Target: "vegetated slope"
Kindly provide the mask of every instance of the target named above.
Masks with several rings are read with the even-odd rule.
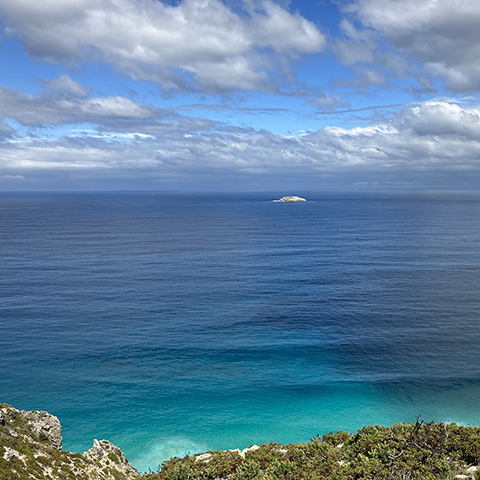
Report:
[[[314,437],[309,443],[284,445],[274,443],[251,447],[243,451],[210,452],[205,454],[170,459],[163,464],[160,472],[147,475],[148,480],[191,480],[195,479],[268,480],[326,479],[337,480],[371,479],[386,480],[419,480],[465,478],[480,478],[480,449],[480,429],[430,422],[426,424],[418,418],[415,424],[399,424],[389,427],[370,426],[362,428],[352,435],[345,432]]]
[[[139,474],[128,462],[119,448],[105,440],[100,441],[95,440],[92,448],[83,454],[76,454],[62,450],[61,426],[58,418],[44,411],[20,411],[6,404],[0,404],[0,480],[132,480],[138,478]]]
[[[237,450],[209,452],[181,458],[175,457],[164,462],[160,471],[141,477],[124,457],[120,449],[106,440],[94,441],[94,446],[82,455],[62,451],[61,425],[57,418],[46,412],[20,411],[6,404],[0,404],[0,480],[130,480],[142,478],[148,480],[353,480],[361,479],[378,480],[423,480],[465,478],[480,478],[480,429],[433,422],[424,423],[419,417],[414,424],[397,424],[390,427],[370,426],[359,429],[356,433],[337,432],[315,437],[307,443],[285,445],[273,443]]]

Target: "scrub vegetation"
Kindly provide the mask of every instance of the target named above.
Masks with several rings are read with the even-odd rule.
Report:
[[[60,423],[57,418],[45,412],[35,412],[20,411],[6,404],[0,404],[0,480],[134,480],[140,476],[127,462],[118,448],[106,441],[94,441],[94,447],[84,454],[72,453],[61,449]]]
[[[242,450],[215,451],[167,460],[156,471],[142,476],[132,468],[119,448],[104,440],[95,440],[92,449],[82,455],[63,451],[61,447],[60,424],[57,418],[45,412],[31,412],[19,411],[6,404],[0,404],[0,480],[132,480],[142,478],[146,480],[404,480],[427,480],[463,478],[480,479],[480,428],[424,421],[419,417],[414,424],[397,424],[389,427],[373,426],[364,427],[352,434],[341,431],[324,435],[317,435],[306,443],[283,445],[274,442]]]
[[[397,424],[390,427],[370,426],[362,428],[352,434],[341,431],[313,438],[307,443],[286,445],[273,443],[265,444],[254,450],[249,450],[243,455],[239,451],[219,452],[209,452],[211,456],[188,455],[183,458],[176,457],[164,462],[158,472],[146,475],[147,480],[211,480],[218,479],[241,480],[346,480],[367,479],[390,480],[426,480],[464,478],[480,478],[480,472],[473,466],[480,465],[480,429],[433,422],[426,423],[419,418],[414,424]]]

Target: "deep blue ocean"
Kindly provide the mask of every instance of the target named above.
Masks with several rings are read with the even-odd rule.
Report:
[[[273,194],[46,193],[42,194],[1,193],[0,203],[0,400],[21,409],[47,410],[62,420],[64,448],[80,453],[91,447],[94,438],[109,440],[118,445],[138,470],[155,469],[166,458],[212,449],[244,448],[255,443],[308,441],[313,435],[339,429],[353,431],[364,425],[415,421],[415,416],[470,425],[480,425],[480,194],[302,194],[313,201],[295,204],[271,202],[288,192]]]

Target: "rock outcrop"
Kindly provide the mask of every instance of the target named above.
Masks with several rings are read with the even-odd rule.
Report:
[[[308,201],[304,198],[296,196],[285,196],[276,201],[281,202],[305,202]]]
[[[27,420],[27,424],[31,427],[32,432],[40,439],[47,439],[55,449],[62,451],[62,444],[61,425],[58,418],[44,411],[21,411],[20,414]]]
[[[106,440],[97,440],[95,439],[93,443],[93,447],[84,453],[84,457],[94,462],[97,461],[105,465],[113,462],[117,471],[124,475],[125,478],[136,478],[139,474],[130,464],[119,447]]]
[[[6,404],[0,404],[0,480],[130,480],[137,479],[140,475],[129,463],[120,449],[106,440],[95,440],[92,448],[83,454],[73,453],[62,450],[62,444],[61,425],[57,417],[43,411],[24,411],[18,410]]]

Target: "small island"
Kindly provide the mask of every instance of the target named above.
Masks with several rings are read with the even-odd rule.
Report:
[[[279,202],[306,202],[307,200],[301,197],[295,196],[285,196],[280,199],[276,201]]]

